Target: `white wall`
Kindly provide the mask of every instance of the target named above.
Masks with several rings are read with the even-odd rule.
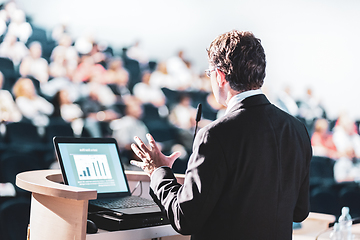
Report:
[[[126,1],[108,0],[17,0],[18,5],[40,25],[51,29],[65,18],[69,20],[70,29],[73,36],[78,36],[86,29],[92,28],[99,40],[106,40],[117,49],[130,44],[136,39],[141,39],[143,48],[156,60],[166,59],[180,49],[184,49],[186,57],[192,61],[197,69],[202,70],[207,67],[206,48],[216,35],[232,29],[249,30],[262,40],[267,56],[268,65],[266,83],[267,89],[274,93],[286,85],[291,86],[294,95],[299,96],[304,92],[306,87],[312,87],[314,91],[323,101],[331,118],[335,117],[343,109],[348,110],[355,117],[360,119],[360,110],[357,105],[360,99],[359,89],[360,83],[358,74],[360,49],[360,0],[290,0],[286,1],[252,0],[130,0]]]

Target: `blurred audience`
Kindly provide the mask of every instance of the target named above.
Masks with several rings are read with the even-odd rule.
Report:
[[[175,126],[179,129],[179,133],[180,137],[179,142],[184,146],[187,151],[190,151],[192,147],[192,143],[196,121],[195,120],[197,110],[192,106],[190,97],[187,93],[182,93],[179,98],[179,102],[171,109],[169,117],[169,121]]]
[[[323,156],[328,157],[334,159],[334,160],[339,158],[339,156],[340,156],[334,143],[332,134],[329,130],[329,124],[327,120],[322,118],[316,120],[314,128],[314,132],[311,137],[311,142],[313,149],[313,155],[318,156]]]
[[[83,117],[83,113],[79,105],[75,103],[71,100],[71,98],[67,89],[60,89],[55,95],[53,99],[54,111],[53,117],[59,117],[65,121],[71,123],[72,128],[76,136],[80,136],[84,125]]]
[[[16,195],[16,193],[14,185],[9,182],[5,183],[0,183],[0,197],[15,197]],[[1,204],[1,200],[0,202]]]
[[[17,37],[21,42],[26,43],[29,37],[31,36],[32,32],[32,28],[31,26],[26,20],[24,11],[20,9],[15,9],[17,10],[14,10],[10,17],[12,18],[8,27],[8,33],[9,33]]]
[[[337,149],[342,156],[336,161],[334,168],[334,172],[335,178],[338,182],[347,181],[351,181],[360,180],[360,136],[358,133],[357,128],[355,123],[347,113],[342,113],[339,117],[335,126],[333,130],[333,140],[335,144]]]
[[[165,106],[166,100],[166,98],[164,94],[161,90],[160,88],[154,87],[150,85],[150,81],[151,73],[147,71],[145,71],[142,77],[142,81],[134,85],[133,92],[134,96],[138,98],[143,104],[150,103],[157,107],[161,107]]]
[[[299,109],[293,96],[292,97],[291,88],[288,86],[286,86],[283,91],[281,91],[279,92],[277,97],[276,104],[279,108],[288,113],[294,116],[298,116],[299,112]]]
[[[33,41],[29,46],[29,52],[30,54],[28,56],[24,57],[20,65],[19,71],[22,77],[30,77],[30,76],[36,79],[41,83],[46,83],[49,79],[49,68],[48,63],[45,59],[41,57],[42,55],[42,47],[40,43],[41,42]]]
[[[212,93],[211,81],[209,79],[205,73],[205,72],[201,74],[200,75],[197,79],[198,79],[196,85],[197,83],[197,88],[200,92],[201,91]]]
[[[130,145],[134,142],[134,136],[138,136],[142,139],[146,139],[146,135],[149,131],[145,124],[141,119],[143,114],[142,103],[136,97],[131,97],[126,100],[125,107],[125,116],[111,122],[110,127],[113,131],[113,136],[117,141],[122,153],[123,157],[126,158],[126,163],[129,164],[129,161],[135,157],[132,153]]]
[[[314,94],[312,89],[307,87],[306,91],[305,96],[298,100],[297,102],[299,109],[299,117],[303,118],[307,124],[307,125],[312,126],[312,125],[316,119],[323,118],[327,118],[326,113],[321,103],[320,99],[317,98]]]
[[[94,40],[94,34],[92,30],[90,29],[85,29],[81,34],[75,41],[74,46],[80,55],[89,55],[91,52],[93,48]]]
[[[149,59],[148,55],[141,46],[141,44],[140,40],[136,40],[133,45],[128,48],[127,52],[127,56],[130,58],[135,60],[139,62],[142,68],[143,69],[147,67],[149,63]]]
[[[11,19],[11,17],[18,8],[17,7],[15,1],[7,1],[9,2],[5,2],[4,5],[3,9],[0,10],[0,15],[1,19],[6,23],[7,26],[10,23]]]
[[[80,100],[81,111],[83,111],[85,120],[84,124],[84,128],[87,130],[91,137],[100,137],[104,136],[104,126],[112,120],[119,118],[120,116],[113,107],[114,103],[116,102],[116,98],[111,90],[105,85],[103,85],[92,78],[93,81],[88,83],[86,86],[87,88],[88,94]]]
[[[351,152],[350,157],[355,157],[359,158],[360,156],[360,138],[355,121],[346,113],[341,113],[337,121],[333,130],[333,140],[339,152],[346,153]]]
[[[176,90],[184,90],[189,89],[192,83],[192,73],[190,69],[189,69],[186,61],[184,58],[184,53],[183,51],[179,51],[177,55],[174,56],[169,58],[166,63],[166,66],[168,74],[172,77],[173,81],[171,84]]]
[[[77,51],[74,46],[72,46],[73,41],[70,35],[63,33],[59,39],[59,43],[52,51],[51,55],[50,72],[53,77],[67,77],[71,76],[77,67],[79,59],[79,55]]]
[[[89,54],[94,60],[95,64],[99,64],[103,66],[104,68],[106,67],[106,63],[108,59],[109,55],[103,52],[106,48],[106,46],[102,44],[96,43],[98,42],[93,42],[92,48]]]
[[[27,22],[24,14],[13,1],[4,4],[0,12],[0,32],[4,33],[0,47],[0,57],[6,57],[13,61],[16,70],[22,77],[16,81],[12,93],[0,90],[0,114],[2,121],[18,121],[28,119],[38,126],[47,124],[50,116],[59,116],[71,124],[77,136],[81,135],[94,137],[113,136],[117,138],[121,149],[129,149],[129,143],[133,141],[132,135],[142,135],[131,131],[140,130],[143,135],[148,131],[166,132],[164,124],[154,124],[147,119],[142,121],[144,104],[150,104],[157,108],[160,115],[171,126],[176,128],[178,138],[173,141],[174,147],[185,147],[186,151],[191,152],[196,112],[195,106],[201,101],[204,113],[199,125],[200,129],[210,122],[204,116],[211,116],[211,121],[224,114],[224,107],[219,105],[213,96],[209,79],[205,74],[197,74],[181,49],[176,55],[150,66],[148,54],[143,50],[139,40],[127,49],[126,55],[115,54],[106,42],[96,42],[96,37],[92,30],[86,30],[78,37],[73,39],[70,35],[68,22],[64,21],[53,29],[50,41],[57,42],[46,59],[39,42],[28,42],[32,33],[31,25]],[[321,103],[314,95],[312,89],[308,88],[304,97],[295,102],[289,86],[276,95],[277,100],[273,102],[287,112],[297,117],[306,124],[311,135],[314,155],[323,156],[336,160],[334,170],[337,181],[355,180],[356,176],[350,172],[355,172],[352,167],[356,166],[360,153],[359,147],[360,141],[354,121],[345,125],[346,119],[340,116],[334,129],[329,129],[329,120]],[[131,124],[142,127],[129,127],[122,129],[122,125],[131,126]],[[7,79],[0,75],[0,85]],[[37,81],[41,82],[40,86],[32,84]],[[160,111],[165,107],[168,111]],[[180,94],[181,100],[176,99]],[[311,126],[316,121],[315,126]]]
[[[10,92],[6,90],[2,89],[4,78],[3,74],[0,71],[0,121],[3,122],[17,122],[21,120],[22,119],[22,115],[19,110]]]
[[[196,109],[192,106],[191,101],[191,99],[189,95],[185,93],[182,93],[179,98],[179,102],[178,103],[171,111],[169,117],[170,121],[176,126],[180,128],[188,130],[192,130],[195,126]]]
[[[49,116],[54,112],[54,106],[48,101],[42,97],[37,94],[32,80],[28,78],[19,78],[13,88],[13,92],[15,97],[15,101],[20,111],[24,117],[32,122],[36,126],[47,126],[49,122]]]
[[[101,64],[95,63],[95,62],[94,58],[90,55],[82,55],[81,59],[79,64],[75,70],[73,76],[73,81],[76,82],[88,82],[93,75],[105,75],[106,70]],[[104,76],[101,76],[101,81],[105,82]]]
[[[53,40],[57,42],[58,44],[60,41],[60,40],[64,34],[68,34],[69,22],[69,18],[63,16],[63,17],[59,24],[56,25],[51,31],[51,40]]]
[[[166,64],[165,62],[159,62],[156,67],[156,69],[155,71],[151,73],[149,84],[155,88],[159,88],[159,89],[163,88],[167,88],[172,90],[176,90],[177,87],[176,84],[175,80],[168,74]]]
[[[15,35],[8,33],[7,33],[4,38],[3,42],[0,45],[0,57],[3,57],[11,59],[15,67],[16,68],[17,68],[24,57],[29,54],[29,50],[23,42],[18,41]]]
[[[115,57],[111,59],[110,59],[107,70],[104,77],[107,84],[115,86],[115,90],[120,96],[125,97],[131,94],[129,88],[128,90],[129,75],[128,71],[123,67],[123,63],[121,59],[119,57]]]

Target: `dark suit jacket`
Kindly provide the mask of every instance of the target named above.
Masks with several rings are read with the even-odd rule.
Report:
[[[312,155],[310,140],[306,128],[300,121],[272,105],[263,94],[249,97],[239,103],[226,115],[200,130],[195,139],[193,147],[193,153],[190,158],[183,185],[178,184],[170,168],[159,168],[152,174],[151,183],[151,194],[155,201],[163,207],[175,230],[183,234],[191,234],[193,239],[230,239],[279,240],[292,238],[292,223],[304,220],[308,216],[309,202],[308,192],[309,184],[309,165]]]

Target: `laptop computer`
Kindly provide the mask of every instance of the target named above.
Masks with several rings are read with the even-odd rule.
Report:
[[[145,218],[152,221],[145,221],[145,226],[154,225],[159,225],[168,223],[157,204],[152,200],[136,196],[132,196],[130,190],[128,182],[120,159],[119,150],[115,138],[84,138],[62,137],[54,136],[53,141],[56,155],[60,165],[64,183],[68,185],[73,186],[97,190],[97,199],[89,201],[89,212],[107,213],[109,219],[121,217],[121,220],[126,219],[141,219],[143,223]]]

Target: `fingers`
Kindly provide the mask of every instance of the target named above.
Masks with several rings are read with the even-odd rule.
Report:
[[[138,153],[136,152],[135,152],[139,158],[140,157],[143,161],[144,159],[142,158],[146,158],[149,159],[150,155],[150,151],[148,147],[145,144],[140,138],[136,136],[134,139],[137,145],[135,149],[139,151]],[[136,144],[132,144],[132,146],[133,151],[134,149],[133,145],[136,146],[134,145]],[[140,156],[138,154],[139,152]]]
[[[144,165],[145,166],[143,162],[132,160],[131,159],[130,164],[131,164],[138,167],[142,169],[144,169]]]
[[[134,144],[131,144],[131,147],[134,153],[142,160],[146,158],[145,154]]]
[[[179,151],[177,151],[173,153],[169,156],[170,159],[174,161],[181,156],[181,152]]]
[[[172,167],[176,159],[180,157],[181,156],[181,152],[177,151],[173,153],[169,156],[168,157],[168,161],[169,165],[167,166]]]
[[[142,162],[134,160],[131,160],[130,163],[131,164],[138,167],[141,167],[142,163]]]
[[[157,146],[155,141],[151,134],[147,133],[149,134],[146,134],[147,139],[152,150],[153,149],[157,149]]]
[[[150,177],[153,171],[154,171],[154,167],[150,166],[143,162],[134,160],[131,160],[130,163],[131,164],[140,168]]]

